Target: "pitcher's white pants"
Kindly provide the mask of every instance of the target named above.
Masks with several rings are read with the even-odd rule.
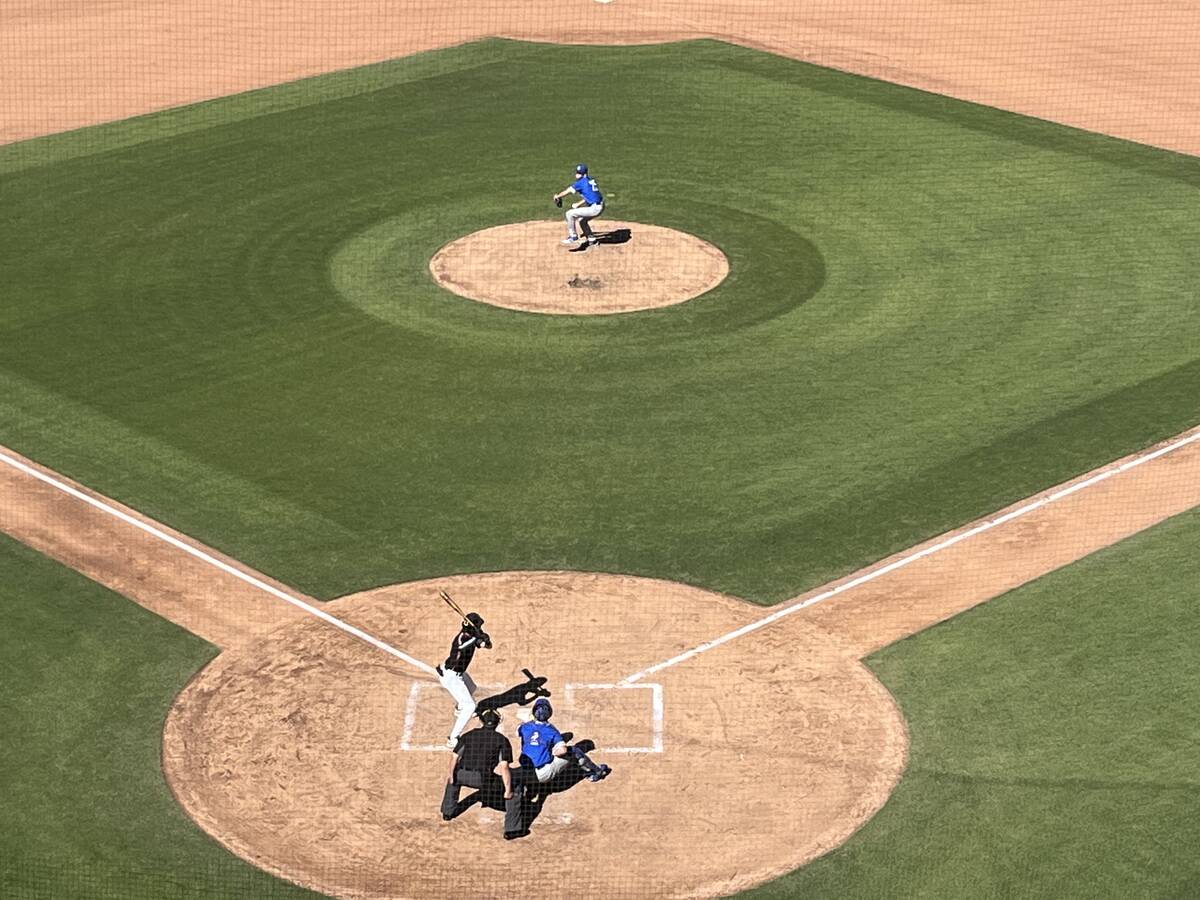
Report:
[[[584,236],[587,237],[591,235],[591,229],[588,220],[600,216],[603,211],[603,204],[599,203],[570,208],[565,214],[569,237],[577,237],[577,223]]]
[[[444,668],[439,676],[439,681],[456,702],[456,716],[454,724],[449,736],[451,742],[456,741],[466,727],[474,713],[476,706],[474,696],[477,689],[476,685],[467,673],[458,673]]]

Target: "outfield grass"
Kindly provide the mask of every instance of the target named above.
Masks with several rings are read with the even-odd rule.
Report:
[[[0,439],[317,597],[447,572],[526,568],[616,571],[676,579],[768,602],[793,594],[1194,423],[1200,384],[1199,223],[1186,188],[1200,183],[1200,162],[717,43],[619,49],[485,43],[25,145],[1,155],[6,203],[0,238],[7,301],[0,305]],[[485,307],[438,291],[423,268],[441,242],[484,226],[552,214],[547,197],[584,158],[614,198],[611,215],[685,228],[722,246],[734,271],[713,294],[673,309],[593,320],[540,317]],[[353,261],[366,297],[338,293],[333,261],[350,240],[383,224],[391,237],[387,256]],[[598,129],[573,111],[583,95]]]
[[[233,857],[199,830],[175,803],[161,775],[162,728],[169,705],[192,674],[215,654],[215,648],[144,609],[0,534],[0,599],[5,617],[0,632],[0,718],[3,725],[4,765],[0,767],[0,795],[3,799],[4,824],[0,831],[0,895],[10,898],[123,898],[313,897]]]
[[[844,846],[800,871],[742,897],[783,898],[1181,898],[1200,896],[1200,714],[1200,553],[1200,511],[1192,511],[875,654],[868,662],[899,699],[911,731],[911,757],[905,776],[885,808]]]

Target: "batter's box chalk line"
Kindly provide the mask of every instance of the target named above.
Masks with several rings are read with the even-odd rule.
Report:
[[[664,709],[662,685],[657,683],[639,683],[633,684],[587,683],[566,683],[563,688],[563,694],[566,705],[570,707],[574,705],[575,691],[580,690],[645,690],[651,693],[651,713],[650,720],[651,740],[649,746],[598,747],[599,752],[632,754],[645,753],[663,753],[663,733]],[[421,698],[427,688],[442,692],[440,685],[425,681],[414,681],[411,685],[406,703],[403,730],[399,745],[399,750],[411,752],[450,752],[444,744],[413,744],[413,739],[417,713]],[[477,685],[477,687],[495,687],[502,690],[503,685]]]

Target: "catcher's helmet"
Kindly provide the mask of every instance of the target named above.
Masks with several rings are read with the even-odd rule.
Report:
[[[498,727],[502,717],[496,709],[492,708],[481,710],[477,715],[484,727],[489,728],[494,728]]]
[[[536,700],[533,705],[532,710],[532,715],[535,720],[539,722],[547,722],[553,714],[553,709],[549,701],[543,697]]]
[[[588,174],[588,168],[586,164],[581,163],[576,166],[576,174],[580,175],[584,175]]]

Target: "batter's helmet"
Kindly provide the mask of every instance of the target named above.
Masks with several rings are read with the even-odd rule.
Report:
[[[532,710],[532,715],[535,720],[539,722],[547,722],[553,714],[553,709],[549,701],[544,698],[538,698],[534,703]]]
[[[481,628],[484,623],[483,617],[476,612],[471,612],[466,615],[465,619],[477,628]]]

